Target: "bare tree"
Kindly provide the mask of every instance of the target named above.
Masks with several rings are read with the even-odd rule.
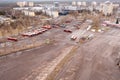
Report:
[[[97,30],[99,29],[100,25],[100,17],[98,16],[93,16],[92,21],[93,21],[92,25],[92,29],[93,28]]]
[[[59,24],[61,24],[65,23],[66,20],[68,20],[69,16],[63,16],[61,20],[60,19]]]
[[[7,46],[5,41],[4,43],[4,46],[3,47],[5,55],[7,51]],[[2,37],[6,36],[5,35],[5,32],[2,28],[0,31],[1,31]]]
[[[78,11],[71,11],[70,14],[71,15],[75,17],[76,19],[79,15]]]

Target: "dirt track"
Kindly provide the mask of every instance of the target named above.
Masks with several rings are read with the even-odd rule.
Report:
[[[117,56],[119,56],[120,46],[120,42],[119,44],[120,38],[118,36],[120,35],[119,32],[119,30],[115,29],[111,30],[109,31],[111,32],[107,32],[102,34],[96,34],[96,38],[93,39],[93,40],[81,45],[80,46],[76,53],[69,62],[64,65],[64,66],[57,75],[55,79],[53,80],[97,80],[119,80],[120,78],[120,71],[117,65],[116,66],[116,61],[115,61]]]
[[[67,61],[63,67],[62,67],[53,80],[97,80],[119,80],[120,78],[120,71],[117,65],[116,64],[116,59],[119,55],[120,49],[120,36],[119,31],[120,29],[114,29],[116,28],[111,29],[104,33],[94,33],[89,31],[84,33],[85,34],[87,35],[93,33],[95,36],[92,40],[88,41],[85,43],[81,44],[77,44],[76,41],[71,41],[70,38],[71,35],[68,33],[64,33],[62,28],[57,28],[59,29],[53,29],[40,36],[36,36],[36,38],[45,39],[50,38],[55,40],[56,41],[52,44],[45,45],[32,49],[19,52],[18,52],[15,54],[8,55],[1,59],[0,60],[0,80],[24,80],[26,79],[33,80],[36,78],[43,68],[47,67],[48,64],[52,62],[55,58],[59,56],[61,51],[65,48],[67,47],[76,45],[80,47],[74,52],[75,54],[68,62]],[[79,35],[77,36],[81,36],[84,35],[79,33],[84,32],[85,29],[83,28],[79,31],[77,31]]]

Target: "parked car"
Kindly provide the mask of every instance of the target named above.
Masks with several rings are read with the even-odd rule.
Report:
[[[60,26],[60,27],[65,28],[67,26],[63,24],[61,25]]]
[[[71,38],[71,40],[76,40],[78,38],[74,35],[72,35]]]
[[[91,40],[94,38],[94,34],[90,34],[89,36],[88,34],[88,39]]]
[[[81,37],[79,40],[80,43],[83,43],[87,41],[89,39],[86,37]]]
[[[89,34],[91,35],[81,37],[79,41],[81,43],[83,43],[93,39],[94,35],[93,34]]]
[[[51,27],[56,28],[58,28],[58,25],[56,24],[52,24]]]
[[[70,23],[72,21],[65,21],[65,23]]]
[[[72,31],[70,30],[66,30],[68,29],[64,30],[64,32],[72,33]]]

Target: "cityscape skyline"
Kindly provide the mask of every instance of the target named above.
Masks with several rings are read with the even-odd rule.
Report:
[[[1,0],[0,3],[5,2],[12,2],[25,1],[52,1],[50,0]],[[112,1],[114,0],[95,0],[94,1],[99,2],[109,1],[114,2],[120,2],[120,1],[116,0]],[[72,0],[51,0],[54,1],[74,1]],[[94,0],[74,0],[75,1],[92,1]]]

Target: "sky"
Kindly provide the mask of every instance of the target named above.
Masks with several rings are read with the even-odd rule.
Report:
[[[0,0],[0,4],[2,2],[10,2],[13,1],[11,2],[23,1],[66,1],[64,0]],[[76,1],[95,1],[99,2],[102,1],[103,2],[104,1],[108,1],[106,0],[73,0]],[[115,1],[120,2],[120,0],[108,0],[111,1]],[[65,0],[68,1],[74,1],[72,0]]]

